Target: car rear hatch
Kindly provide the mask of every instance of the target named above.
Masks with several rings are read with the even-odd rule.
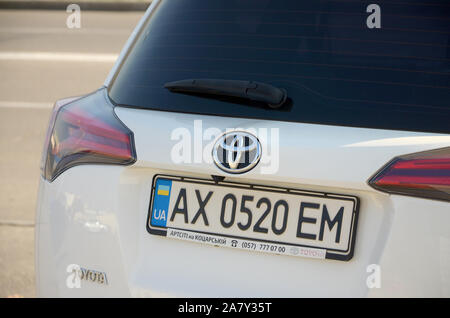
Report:
[[[446,286],[441,253],[445,232],[439,224],[449,222],[448,203],[442,200],[394,195],[375,190],[367,181],[396,156],[449,147],[448,20],[443,19],[450,8],[443,3],[437,8],[418,2],[408,6],[392,3],[382,3],[381,29],[377,27],[377,9],[369,10],[364,2],[302,1],[158,1],[108,86],[108,97],[115,106],[115,114],[133,132],[137,159],[134,165],[123,168],[120,178],[118,231],[126,261],[124,265],[133,295],[218,296],[360,296],[372,293],[407,295],[410,289],[416,291],[428,284],[421,274],[414,283],[407,280],[401,269],[407,265],[412,273],[426,266],[426,271],[439,273],[437,286]],[[165,83],[188,79],[209,79],[255,81],[285,89],[289,98],[279,109],[273,109],[257,101],[210,95],[173,92],[164,87]],[[215,146],[224,132],[244,132],[256,136],[262,147],[261,158],[253,169],[239,174],[226,172],[213,158]],[[265,195],[273,206],[280,200],[289,203],[286,226],[291,238],[275,233],[284,227],[284,203],[278,204],[278,218],[273,211],[264,219],[264,204],[257,201]],[[370,288],[368,280],[373,263],[383,269],[383,292]],[[409,220],[421,218],[422,228]],[[214,193],[201,211],[210,190]],[[259,229],[267,229],[267,233],[254,230],[260,219]],[[229,240],[224,248],[221,242],[220,237]],[[342,220],[338,213],[345,204]],[[416,247],[420,250],[421,258],[417,260]],[[206,235],[194,238],[189,233]]]

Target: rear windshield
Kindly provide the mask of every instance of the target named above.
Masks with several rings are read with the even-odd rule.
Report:
[[[109,88],[109,97],[117,105],[167,111],[235,117],[347,126],[416,131],[450,133],[450,0],[392,0],[386,1],[338,0],[162,0],[148,20]],[[282,108],[275,110],[253,103],[244,103],[202,96],[172,93],[163,87],[166,82],[197,78],[261,81],[287,90],[289,99]]]

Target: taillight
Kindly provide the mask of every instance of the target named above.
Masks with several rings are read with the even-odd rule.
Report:
[[[413,196],[441,200],[450,201],[450,147],[435,150],[411,154],[395,158],[390,162],[379,172],[369,180],[369,184],[376,189],[389,193]]]
[[[112,107],[105,99],[104,92],[100,90],[92,94],[59,107],[58,103],[54,108],[46,140],[46,145],[44,149],[42,168],[42,173],[46,180],[52,181],[65,170],[78,164],[115,164],[124,165],[133,163],[136,159],[134,147],[133,133],[116,117]]]

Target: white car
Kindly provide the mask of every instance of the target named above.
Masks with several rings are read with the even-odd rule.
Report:
[[[450,296],[450,93],[448,45],[450,25],[444,9],[447,2],[428,4],[418,0],[404,6],[389,2],[366,7],[357,2],[311,1],[237,1],[153,0],[124,48],[103,87],[87,96],[60,100],[55,105],[44,149],[36,218],[36,277],[38,297],[85,297],[281,297]]]

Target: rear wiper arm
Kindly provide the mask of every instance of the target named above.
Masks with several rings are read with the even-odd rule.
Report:
[[[285,89],[275,87],[271,85],[259,82],[250,81],[234,80],[210,79],[187,79],[167,83],[163,86],[173,92],[188,93],[207,94],[213,96],[222,96],[242,98],[265,103],[272,108],[280,108],[287,99],[287,93]]]

